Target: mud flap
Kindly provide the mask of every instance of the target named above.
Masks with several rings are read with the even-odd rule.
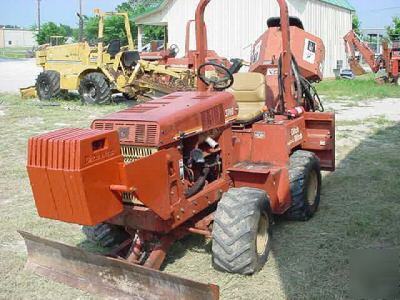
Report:
[[[28,258],[25,268],[35,273],[76,288],[92,293],[114,298],[125,299],[219,299],[219,287],[211,284],[204,284],[140,266],[131,264],[115,259],[90,253],[78,248],[69,246],[61,243],[41,238],[25,232],[19,231],[25,242],[28,254]]]

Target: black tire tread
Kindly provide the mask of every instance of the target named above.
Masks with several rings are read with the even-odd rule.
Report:
[[[120,226],[105,223],[101,223],[95,226],[82,226],[82,230],[88,240],[102,247],[107,248],[113,247],[118,245],[129,237],[128,233]]]
[[[298,150],[291,155],[290,160],[289,176],[290,184],[290,188],[292,199],[292,204],[285,214],[288,219],[298,221],[307,221],[313,216],[318,207],[320,199],[320,195],[318,193],[315,207],[310,207],[305,199],[305,193],[307,177],[311,169],[315,168],[318,173],[319,181],[321,181],[320,166],[319,158],[311,151]]]
[[[254,233],[257,233],[258,222],[261,211],[269,207],[269,201],[267,196],[264,191],[252,188],[233,188],[224,194],[218,206],[214,220],[213,229],[213,241],[212,245],[213,259],[213,264],[216,269],[226,272],[248,275],[252,274],[258,271],[264,264],[269,253],[266,253],[266,259],[260,262],[255,252]]]
[[[82,103],[87,104],[91,104],[93,103],[89,103],[84,99],[83,94],[83,90],[82,85],[83,85],[85,81],[89,81],[93,83],[96,87],[98,94],[95,104],[105,104],[110,102],[111,100],[112,92],[109,84],[105,76],[101,73],[96,72],[92,72],[84,76],[84,77],[81,81],[81,83],[79,89],[79,95],[80,93]]]
[[[60,81],[60,76],[59,72],[50,70],[48,70],[41,72],[38,76],[36,82],[36,88],[37,94],[40,100],[50,100],[54,98],[58,98],[61,94]],[[45,97],[43,96],[40,90],[39,83],[42,79],[45,79],[49,81],[50,89],[50,95],[49,95]]]

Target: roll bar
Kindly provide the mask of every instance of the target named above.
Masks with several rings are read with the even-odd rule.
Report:
[[[290,42],[290,29],[288,7],[285,0],[277,0],[280,10],[280,19],[281,21],[280,26],[282,37],[282,69],[281,73],[283,78],[283,88],[284,92],[283,96],[286,109],[290,109],[298,106],[292,93],[292,86],[294,81],[294,77],[292,73],[291,66],[292,56]],[[212,0],[200,0],[196,10],[195,18],[196,32],[196,44],[197,52],[195,58],[195,66],[196,70],[201,65],[205,63],[207,52],[207,40],[206,25],[204,19],[204,15],[206,7]],[[197,79],[197,91],[206,91],[207,87],[201,80]]]

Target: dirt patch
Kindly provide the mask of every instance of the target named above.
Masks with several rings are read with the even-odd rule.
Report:
[[[24,59],[22,60],[6,60],[0,61],[0,92],[19,92],[20,88],[26,87],[34,85],[37,75],[41,72],[41,68],[37,66],[35,59]]]
[[[352,121],[360,121],[371,118],[376,117],[382,117],[388,120],[393,121],[400,121],[400,103],[399,99],[383,99],[385,100],[365,101],[360,101],[352,106],[347,102],[342,101],[340,102],[332,102],[326,105],[329,109],[337,112],[337,120]]]

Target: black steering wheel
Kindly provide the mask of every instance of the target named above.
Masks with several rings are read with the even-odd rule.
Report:
[[[234,81],[233,74],[224,66],[220,64],[213,62],[208,62],[203,64],[198,68],[197,73],[201,81],[208,86],[212,86],[216,91],[221,91],[227,89],[233,85]],[[205,75],[206,67],[212,67],[215,72],[211,75],[207,76]],[[211,70],[206,70],[209,71]]]

